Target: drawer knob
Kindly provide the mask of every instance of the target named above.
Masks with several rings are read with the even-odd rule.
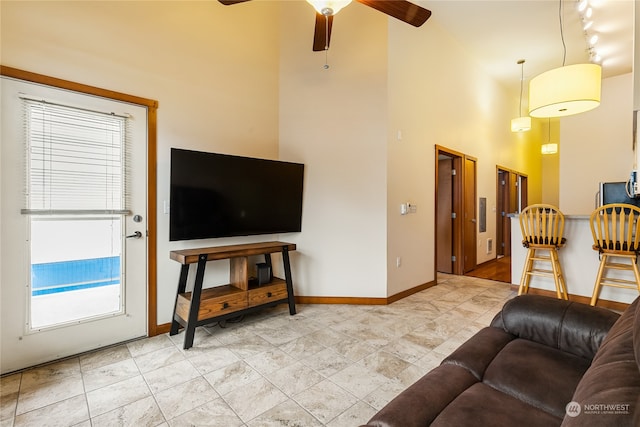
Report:
[[[267,297],[270,297],[268,298],[272,297],[272,293],[270,292],[269,292],[267,293]]]
[[[229,304],[226,302],[224,302],[222,308],[225,309],[229,307]]]

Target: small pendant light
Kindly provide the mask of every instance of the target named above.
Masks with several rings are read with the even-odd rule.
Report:
[[[519,102],[519,117],[515,118],[511,120],[511,132],[518,132],[529,131],[531,128],[531,118],[528,116],[522,116],[522,102],[524,82],[524,67],[525,59],[517,60],[517,64],[521,65],[520,95]]]
[[[548,134],[547,143],[542,145],[541,148],[541,154],[546,155],[552,154],[556,154],[558,151],[558,144],[556,143],[551,143],[551,122],[549,117],[548,120]]]

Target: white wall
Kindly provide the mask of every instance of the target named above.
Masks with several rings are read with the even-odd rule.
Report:
[[[560,209],[566,214],[589,214],[595,207],[595,198],[599,182],[626,181],[634,165],[635,157],[632,148],[633,110],[633,97],[632,74],[603,79],[601,102],[599,107],[583,114],[561,118],[559,151],[560,155]]]
[[[410,27],[356,2],[339,13],[334,22],[328,70],[323,69],[325,54],[312,52],[314,12],[306,2],[250,2],[227,7],[215,2],[1,2],[1,64],[86,84],[158,100],[158,206],[158,251],[158,323],[170,322],[179,266],[167,257],[170,249],[263,240],[273,236],[168,243],[168,216],[162,213],[163,201],[169,198],[169,148],[176,147],[304,162],[306,166],[303,233],[273,237],[296,242],[299,250],[291,256],[297,293],[304,296],[385,297],[433,279],[434,143],[478,157],[478,197],[487,197],[487,232],[480,236],[479,247],[484,248],[488,237],[495,237],[495,169],[497,164],[529,175],[530,194],[539,194],[540,160],[526,135],[510,133],[509,124],[515,103],[502,87],[485,75],[469,54],[432,19],[421,28]],[[218,262],[211,271],[209,284],[226,281],[226,263]],[[418,214],[400,217],[397,212],[400,201],[418,204]],[[404,258],[401,269],[395,267],[396,255]],[[490,258],[479,249],[479,263]],[[395,138],[399,129],[404,134],[401,142]]]
[[[510,121],[515,110],[511,108],[510,94],[485,73],[471,55],[449,34],[439,24],[435,15],[420,31],[390,19],[389,42],[389,100],[388,169],[388,245],[387,249],[388,293],[392,295],[415,286],[434,280],[435,220],[435,144],[440,145],[477,158],[477,197],[487,197],[487,232],[478,235],[478,264],[495,257],[495,252],[486,254],[486,239],[496,237],[496,164],[530,175],[529,184],[534,194],[539,194],[539,144],[536,149],[526,133],[513,134],[510,130]],[[418,205],[418,213],[404,216],[399,215],[399,204],[407,200]],[[402,266],[397,268],[395,259],[402,256]],[[402,141],[397,140],[397,131],[402,131]]]
[[[328,59],[330,69],[324,69],[325,52],[312,52],[314,14],[306,2],[289,2],[282,9],[282,20],[287,23],[287,33],[281,32],[280,89],[280,154],[282,159],[305,162],[305,185],[302,233],[289,238],[298,244],[297,258],[292,261],[298,295],[309,296],[386,297],[386,203],[387,67],[386,19],[384,15],[355,2],[335,17]]]
[[[495,257],[495,252],[486,254],[486,238],[495,238],[495,212],[496,164],[529,174],[532,193],[539,195],[540,160],[539,147],[524,135],[510,133],[511,105],[507,91],[486,75],[468,53],[432,19],[421,28],[411,27],[358,4],[345,8],[335,19],[327,70],[323,69],[325,54],[310,52],[312,33],[305,3],[282,7],[282,20],[288,22],[288,33],[281,33],[280,90],[280,154],[283,159],[305,162],[306,168],[303,233],[291,237],[299,246],[298,260],[293,260],[298,294],[311,296],[386,297],[434,280],[434,243],[435,143],[478,157],[478,197],[488,198],[487,232],[479,236],[478,263]],[[400,216],[399,204],[407,201],[418,206],[417,214]],[[396,257],[401,257],[401,268],[396,267]]]
[[[278,4],[273,2],[254,2],[226,7],[217,2],[3,2],[1,6],[1,61],[4,65],[143,97],[158,100],[158,205],[149,208],[158,210],[158,323],[170,322],[180,265],[169,259],[169,251],[175,248],[222,244],[251,239],[224,239],[168,244],[168,215],[162,214],[163,201],[169,198],[169,147],[176,147],[269,158],[278,158],[278,75],[279,47]],[[217,281],[226,282],[228,274],[225,262],[210,270]]]

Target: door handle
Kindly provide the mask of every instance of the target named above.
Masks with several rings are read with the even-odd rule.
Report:
[[[476,223],[476,219],[474,218],[472,219],[471,220],[472,223]]]
[[[142,233],[139,231],[135,231],[133,234],[125,236],[127,238],[135,238],[137,239],[142,237]]]

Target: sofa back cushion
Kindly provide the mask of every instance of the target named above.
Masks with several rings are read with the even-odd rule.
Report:
[[[492,326],[503,328],[507,332],[518,337],[552,347],[582,357],[589,359],[593,358],[609,330],[618,319],[619,315],[609,310],[578,303],[536,295],[522,295],[507,302],[503,308],[500,315],[493,320]]]

